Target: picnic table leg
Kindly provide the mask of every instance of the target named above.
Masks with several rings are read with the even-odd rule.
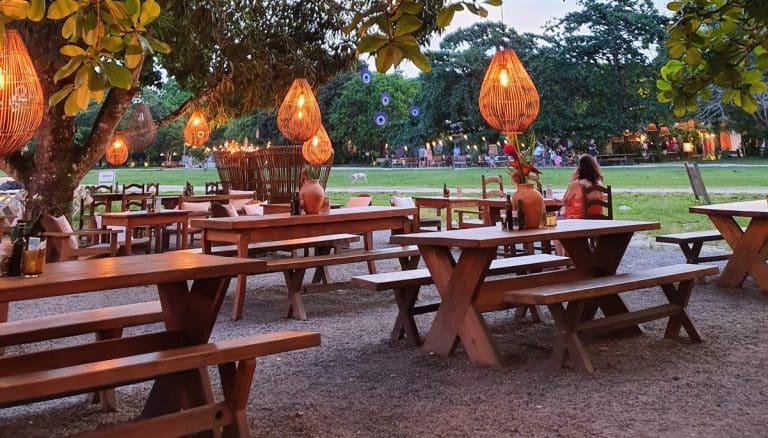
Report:
[[[684,328],[690,339],[694,342],[703,342],[703,336],[695,323],[688,313],[687,308],[694,282],[693,280],[689,280],[678,283],[680,284],[676,287],[670,284],[660,286],[670,303],[680,306],[680,312],[676,315],[670,316],[665,332],[664,337],[673,339],[679,337],[680,327]]]
[[[181,240],[181,245],[179,245],[179,241],[177,239],[177,248],[186,249],[188,248],[188,227],[189,223],[187,218],[187,220],[182,221],[179,225],[178,229],[180,230],[176,238]]]
[[[594,369],[578,334],[576,329],[580,320],[582,319],[581,315],[584,308],[584,301],[579,300],[575,302],[569,302],[566,308],[560,303],[553,304],[548,306],[551,314],[555,322],[555,337],[553,341],[553,351],[550,363],[551,368],[555,370],[563,367],[569,359],[575,368],[590,374],[594,373]]]
[[[487,270],[496,252],[496,248],[468,248],[463,250],[457,263],[455,262],[449,248],[427,246],[420,246],[421,254],[429,268],[441,297],[441,302],[434,320],[424,341],[423,350],[445,356],[451,355],[460,339],[469,358],[475,362],[500,366],[502,361],[483,318],[473,304],[476,300]]]
[[[288,296],[287,295],[288,307],[286,314],[286,318],[295,318],[301,320],[307,320],[307,316],[305,307],[303,303],[302,290],[303,280],[305,275],[306,269],[299,269],[283,271],[286,284]]]
[[[154,231],[155,241],[155,253],[162,253],[163,251],[163,244],[162,239],[161,226],[159,225],[154,225],[156,226],[152,227]],[[177,247],[178,249],[178,244]]]
[[[413,346],[420,346],[422,343],[414,317],[414,307],[417,300],[420,287],[416,286],[414,287],[397,288],[394,290],[396,302],[398,307],[398,314],[390,338],[392,342],[405,338],[408,345]]]
[[[245,297],[246,296],[247,276],[243,274],[237,276],[236,288],[231,319],[234,320],[240,320],[243,314]],[[242,234],[237,243],[237,253],[239,258],[248,258],[248,241]]]
[[[222,433],[222,437],[251,437],[250,430],[247,419],[247,414],[246,410],[249,392],[251,387],[256,363],[255,359],[249,359],[238,362],[236,366],[233,362],[219,365],[219,369],[225,401],[232,411],[233,423],[224,427]]]
[[[768,220],[753,218],[744,232],[732,217],[710,215],[711,220],[719,230],[729,246],[733,249],[733,253],[721,274],[717,284],[722,287],[736,288],[741,287],[747,276],[751,275],[760,288],[764,291],[768,291],[768,266],[765,261],[768,257]]]
[[[91,404],[101,404],[102,409],[107,412],[117,412],[117,407],[114,387],[97,391],[93,393],[89,396]],[[123,329],[119,328],[117,329],[107,330],[101,331],[96,333],[96,340],[98,341],[121,338],[123,333]]]
[[[125,231],[124,254],[128,256],[132,255],[132,240],[133,228],[129,220],[125,227]]]
[[[330,276],[327,266],[323,266],[315,268],[312,280],[311,279],[312,284],[328,284]],[[315,255],[326,255],[330,254],[333,247],[331,246],[319,246],[315,248]]]
[[[451,230],[453,229],[452,218],[452,209],[449,201],[446,206],[446,230]]]
[[[363,234],[364,249],[368,251],[373,249],[373,231],[368,231]],[[369,274],[374,274],[377,272],[375,262],[371,260],[367,262]]]

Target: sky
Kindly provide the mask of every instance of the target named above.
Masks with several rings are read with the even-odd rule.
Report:
[[[504,0],[502,7],[487,7],[489,14],[487,18],[482,18],[465,11],[456,14],[452,23],[446,33],[450,33],[461,27],[468,27],[479,21],[484,20],[502,21],[502,10],[503,8],[503,22],[508,26],[513,28],[520,33],[543,33],[543,27],[550,21],[561,17],[571,11],[578,9],[577,0]],[[408,61],[404,61],[398,70],[407,77],[418,76],[419,70]],[[664,13],[668,12],[666,8],[667,0],[653,0],[657,9]],[[431,48],[436,48],[440,38],[432,40]],[[372,71],[376,68],[371,66]],[[372,64],[372,60],[368,62]]]

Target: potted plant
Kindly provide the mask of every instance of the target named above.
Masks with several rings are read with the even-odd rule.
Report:
[[[319,183],[322,166],[308,164],[304,166],[304,179],[299,192],[299,197],[306,214],[318,214],[322,208],[325,196],[323,187]]]
[[[535,134],[529,134],[521,144],[514,136],[511,143],[505,144],[504,149],[505,154],[513,159],[507,163],[507,169],[516,188],[512,196],[513,208],[517,209],[520,222],[520,229],[532,229],[539,228],[545,211],[544,201],[540,192],[534,188],[533,183],[539,181],[539,176],[542,172],[534,166],[534,150],[536,142]]]

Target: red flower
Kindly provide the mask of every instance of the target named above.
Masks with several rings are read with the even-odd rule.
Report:
[[[503,150],[504,154],[509,156],[512,155],[516,155],[516,149],[514,145],[507,143],[503,146]]]

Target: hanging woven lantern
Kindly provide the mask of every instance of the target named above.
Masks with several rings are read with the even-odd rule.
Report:
[[[127,161],[128,157],[128,148],[124,138],[120,134],[116,133],[111,140],[106,152],[105,157],[108,163],[115,166],[121,165]]]
[[[42,89],[34,67],[21,37],[16,30],[5,30],[5,43],[0,53],[0,157],[9,154],[23,147],[34,135],[42,120],[45,104]]]
[[[663,136],[668,136],[670,135],[670,131],[668,127],[664,126],[663,125],[660,129],[660,135]]]
[[[479,108],[482,116],[491,127],[505,134],[519,134],[523,132],[532,124],[539,112],[539,95],[533,82],[513,49],[499,49],[495,54],[486,71],[479,95]]]
[[[292,84],[279,108],[277,118],[277,126],[282,135],[289,140],[298,143],[303,143],[311,138],[317,133],[321,126],[321,119],[320,110],[312,90],[308,83],[305,79],[295,79]]]
[[[156,126],[154,122],[150,111],[146,104],[140,102],[133,107],[127,118],[127,121],[121,130],[120,133],[133,150],[142,151],[150,144],[154,141],[156,134]]]
[[[321,124],[321,127],[313,137],[305,142],[304,143],[301,150],[302,155],[306,161],[313,165],[317,165],[324,164],[330,160],[334,152],[331,141],[324,127]]]
[[[657,131],[657,127],[656,124],[651,122],[647,126],[647,132],[655,132]]]
[[[210,136],[210,128],[204,116],[201,111],[197,110],[192,113],[192,114],[183,131],[184,142],[191,147],[203,146]]]

